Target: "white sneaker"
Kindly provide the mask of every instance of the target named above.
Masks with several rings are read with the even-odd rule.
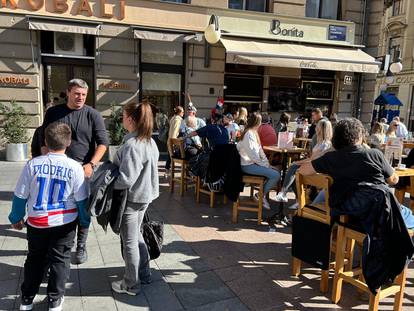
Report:
[[[264,195],[263,200],[263,208],[267,210],[270,210],[270,205],[266,197]]]
[[[122,294],[127,294],[132,296],[136,296],[137,295],[140,293],[140,289],[138,288],[129,288],[124,284],[123,280],[119,280],[121,281],[115,281],[111,283],[111,287],[114,292]]]
[[[275,200],[278,202],[286,202],[284,203],[288,202],[288,198],[287,198],[286,194],[281,191],[282,192],[279,192],[276,196]]]

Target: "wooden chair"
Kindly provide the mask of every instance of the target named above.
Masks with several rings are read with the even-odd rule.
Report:
[[[330,225],[331,223],[331,219],[329,203],[329,188],[332,183],[332,178],[329,176],[321,174],[317,174],[309,176],[305,176],[296,172],[297,195],[299,207],[296,215]],[[310,186],[316,187],[319,191],[322,190],[325,192],[325,199],[324,203],[310,205],[309,199],[307,193]],[[320,286],[320,291],[324,293],[328,291],[329,270],[322,270]],[[299,277],[301,268],[301,260],[297,258],[293,257],[292,266],[292,274]]]
[[[379,306],[379,301],[384,298],[395,294],[394,306],[393,311],[399,311],[402,309],[402,305],[406,279],[407,269],[406,267],[396,279],[394,283],[384,288],[378,290],[376,295],[372,294],[364,280],[361,266],[354,269],[349,265],[345,267],[345,250],[349,241],[355,243],[362,244],[365,237],[365,233],[357,231],[346,226],[347,220],[346,216],[342,216],[337,230],[335,268],[335,274],[333,284],[332,300],[334,303],[338,303],[341,297],[343,280],[344,281],[358,288],[359,291],[370,293],[369,307],[369,311],[377,311]]]
[[[201,178],[197,176],[196,179],[196,202],[199,203],[200,203],[200,194],[205,194],[209,196],[209,200],[210,208],[212,208],[214,207],[215,199],[217,192],[212,191],[211,192],[209,188],[202,185],[201,182],[202,184]],[[227,204],[228,201],[226,196],[224,193],[224,197],[223,204]]]
[[[258,218],[257,222],[259,225],[262,223],[262,219],[263,199],[265,178],[260,176],[244,175],[242,178],[243,183],[253,188],[250,192],[250,200],[246,201],[241,201],[240,198],[235,202],[233,204],[232,222],[237,224],[238,218],[238,212],[243,211],[256,212]],[[258,188],[258,200],[257,202],[253,200],[253,192],[254,188]]]
[[[170,189],[171,193],[174,192],[175,182],[178,182],[180,186],[180,195],[183,196],[184,192],[188,188],[189,184],[194,183],[194,179],[187,176],[188,161],[185,159],[184,140],[181,138],[169,138],[169,144],[170,150],[174,153],[170,155],[171,159],[171,170]],[[180,174],[179,178],[175,177],[175,169],[177,164],[181,165],[180,166]],[[179,157],[174,156],[174,154],[177,150]]]

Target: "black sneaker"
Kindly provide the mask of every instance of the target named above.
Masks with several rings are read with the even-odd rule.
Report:
[[[85,246],[81,246],[83,247],[77,247],[77,249],[75,255],[74,263],[77,264],[82,264],[86,262],[88,258],[87,251]]]
[[[18,310],[32,310],[33,308],[33,304],[34,296],[22,296],[21,300],[20,309]]]
[[[48,310],[51,311],[61,311],[63,306],[64,298],[63,296],[57,299],[48,298]]]

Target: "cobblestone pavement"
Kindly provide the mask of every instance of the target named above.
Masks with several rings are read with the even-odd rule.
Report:
[[[67,285],[64,310],[158,310],[162,311],[185,310],[201,311],[288,310],[367,310],[367,297],[358,295],[357,290],[345,285],[341,303],[337,306],[330,303],[330,294],[323,295],[319,291],[319,271],[306,266],[299,279],[290,276],[291,266],[290,245],[291,241],[290,228],[279,228],[269,231],[268,226],[258,226],[251,215],[242,213],[238,224],[231,224],[231,205],[222,205],[223,197],[218,197],[214,209],[208,207],[207,196],[202,197],[202,204],[196,204],[193,192],[189,190],[184,197],[169,192],[165,179],[161,177],[161,196],[150,208],[152,218],[165,221],[165,244],[161,258],[151,262],[154,283],[143,287],[142,294],[134,297],[112,293],[109,283],[122,277],[123,267],[118,236],[109,231],[105,233],[95,220],[91,226],[88,241],[89,260],[83,265],[72,265],[70,279]],[[25,231],[11,231],[7,218],[14,187],[23,164],[0,162],[0,310],[13,310],[19,307],[19,287],[22,280],[22,269],[26,253]],[[414,310],[413,269],[410,268],[403,310]],[[35,310],[47,310],[45,296],[46,284],[42,284],[41,289],[35,300]],[[381,310],[392,310],[392,300],[388,299],[381,303]]]

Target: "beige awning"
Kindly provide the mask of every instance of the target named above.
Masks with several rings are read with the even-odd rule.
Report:
[[[176,42],[185,42],[198,38],[197,34],[183,33],[168,32],[156,31],[144,30],[138,29],[134,29],[134,38],[136,39],[153,40],[159,41]]]
[[[310,69],[316,69],[338,71],[370,73],[378,73],[380,63],[376,62],[374,58],[359,49],[338,47],[314,46],[298,44],[251,40],[222,38],[221,41],[225,48],[227,55],[226,62],[238,64],[255,65],[277,67],[284,67]]]
[[[100,27],[100,24],[94,24],[71,22],[64,20],[61,21],[56,19],[33,19],[29,18],[28,21],[29,29],[34,30],[50,31],[59,32],[77,33],[81,34],[98,35]]]

